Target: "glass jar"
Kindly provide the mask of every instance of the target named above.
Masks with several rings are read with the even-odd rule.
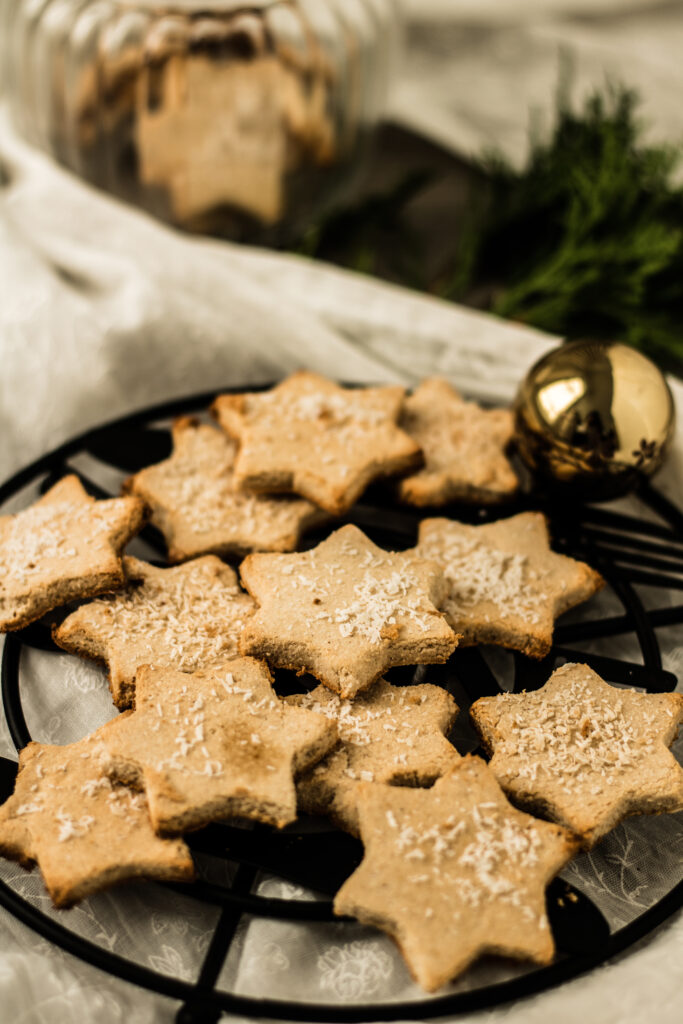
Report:
[[[295,236],[349,181],[382,110],[397,44],[398,12],[391,0],[172,0],[2,0],[0,64],[13,118],[22,135],[82,177],[174,224],[194,230],[254,241],[279,242]]]

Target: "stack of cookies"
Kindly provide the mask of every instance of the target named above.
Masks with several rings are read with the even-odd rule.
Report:
[[[184,417],[173,425],[173,454],[127,480],[124,497],[96,502],[68,475],[25,512],[0,518],[0,630],[17,630],[68,604],[52,635],[60,648],[105,663],[118,716],[80,742],[61,747],[32,743],[21,752],[15,792],[0,809],[0,852],[27,865],[38,864],[55,906],[66,906],[126,878],[189,880],[195,869],[182,835],[232,816],[283,828],[301,812],[322,815],[363,840],[365,859],[336,895],[335,911],[383,929],[396,940],[417,982],[430,991],[456,976],[478,955],[492,952],[547,963],[555,953],[545,909],[545,887],[577,850],[591,846],[626,815],[683,809],[683,771],[669,751],[683,717],[683,695],[617,691],[583,665],[564,666],[537,692],[480,698],[470,712],[492,761],[460,754],[447,738],[458,711],[451,694],[429,683],[398,687],[382,677],[393,666],[445,663],[458,645],[497,644],[538,659],[549,653],[556,616],[595,594],[603,580],[590,566],[552,551],[544,516],[532,511],[473,527],[448,518],[423,519],[414,549],[395,553],[378,547],[356,525],[338,523],[373,480],[390,476],[397,501],[433,508],[454,501],[491,505],[511,497],[519,484],[506,453],[513,433],[510,413],[465,403],[447,381],[427,380],[408,398],[401,387],[346,389],[314,374],[301,371],[268,392],[219,396],[210,409],[219,426]],[[161,568],[122,554],[147,518],[163,533],[170,566]],[[282,699],[273,687],[273,673],[283,669],[317,678],[317,688]],[[299,551],[304,531],[326,527],[322,542]],[[224,559],[242,559],[237,573]]]

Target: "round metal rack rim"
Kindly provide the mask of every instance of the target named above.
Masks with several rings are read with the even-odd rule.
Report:
[[[211,999],[220,1010],[266,1019],[320,1022],[363,1022],[405,1019],[418,1020],[488,1008],[543,991],[579,976],[625,950],[661,924],[683,905],[683,882],[680,882],[667,896],[628,925],[613,934],[605,950],[590,956],[563,960],[519,978],[463,993],[410,1002],[344,1005],[264,999],[236,995],[218,990],[211,993]],[[164,996],[190,1003],[197,990],[197,986],[148,969],[81,938],[37,910],[4,883],[0,881],[0,903],[19,920],[56,945],[80,959],[122,979]]]
[[[306,901],[270,900],[249,892],[257,869],[247,869],[244,878],[246,890],[220,890],[207,884],[199,887],[193,897],[223,908],[197,982],[192,983],[152,970],[109,951],[75,933],[39,910],[5,883],[0,881],[0,904],[14,916],[60,948],[110,974],[183,1003],[183,1020],[203,1022],[209,1006],[215,1015],[223,1011],[280,1020],[359,1022],[402,1018],[422,1019],[486,1008],[541,991],[582,974],[641,939],[683,905],[683,880],[637,918],[611,935],[605,947],[597,953],[561,956],[550,966],[533,969],[519,977],[468,991],[411,1001],[345,1005],[240,996],[214,988],[239,919],[244,913],[305,921],[307,912],[298,913],[295,908]],[[598,568],[603,569],[626,614],[605,622],[605,629],[636,632],[645,665],[632,667],[646,676],[652,672],[654,690],[671,687],[662,681],[661,656],[654,625],[683,622],[683,609],[662,609],[648,616],[632,584],[640,579],[638,572],[624,574],[614,551],[600,546],[599,531],[611,531],[617,541],[622,540],[619,530],[637,529],[641,551],[657,548],[646,536],[683,545],[683,517],[679,509],[649,486],[642,493],[643,500],[667,523],[666,527],[612,512],[608,509],[591,509],[585,518],[597,528],[596,539],[584,538]],[[205,409],[217,392],[213,391],[157,404],[82,433],[25,467],[0,486],[0,506],[29,483],[51,473],[65,471],[67,461],[82,451],[97,450],[99,442],[112,431],[142,427],[176,416]],[[23,715],[19,684],[20,636],[7,635],[2,656],[2,696],[7,723],[18,750],[31,738]],[[411,519],[402,511],[395,516],[397,534],[405,533]],[[313,911],[309,902],[310,919],[326,920],[328,902]],[[664,587],[669,577],[646,571],[646,578]],[[223,927],[226,944],[222,951],[217,937]],[[600,638],[595,628],[586,632],[586,638]],[[644,558],[657,568],[657,559],[645,553]],[[683,549],[671,556],[680,559],[683,574]],[[183,887],[183,895],[193,896],[190,886]]]

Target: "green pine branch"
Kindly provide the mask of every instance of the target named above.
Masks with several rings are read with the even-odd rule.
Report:
[[[585,337],[619,339],[640,348],[664,367],[683,375],[683,189],[673,182],[681,147],[646,145],[637,112],[637,94],[623,87],[608,87],[590,96],[579,111],[573,109],[564,83],[559,91],[554,129],[547,139],[534,139],[526,168],[518,173],[501,156],[489,155],[480,161],[477,189],[472,189],[467,222],[459,227],[449,270],[436,283],[425,279],[423,253],[428,240],[418,236],[407,214],[411,204],[434,179],[429,175],[410,177],[391,193],[370,197],[354,208],[338,211],[314,227],[299,246],[300,252],[431,291],[443,297],[483,307],[503,317],[521,321],[567,338]]]
[[[570,338],[582,336],[617,338],[641,348],[666,367],[683,370],[683,190],[672,183],[679,154],[673,147],[645,145],[636,115],[637,97],[631,90],[609,87],[604,93],[592,95],[578,114],[561,98],[554,132],[547,142],[535,141],[526,169],[519,175],[497,157],[482,161],[489,181],[487,200],[470,221],[457,259],[456,274],[444,294],[461,299],[484,283],[491,285],[493,312]]]

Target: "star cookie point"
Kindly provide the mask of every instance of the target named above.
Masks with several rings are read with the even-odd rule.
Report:
[[[343,526],[310,551],[291,555],[250,555],[239,568],[244,585],[261,607],[246,625],[241,640],[242,653],[267,658],[273,665],[311,674],[343,697],[350,697],[367,688],[387,669],[395,665],[446,662],[458,640],[437,607],[443,596],[443,578],[437,566],[416,556],[414,552],[394,553],[378,548],[357,526]]]
[[[360,832],[366,850],[362,864],[338,891],[334,904],[336,914],[353,916],[388,933],[396,941],[416,982],[430,992],[456,977],[479,956],[489,952],[548,964],[555,952],[545,908],[545,887],[576,851],[576,841],[565,829],[532,818],[510,806],[483,760],[466,756],[426,792],[366,783],[359,801]]]
[[[401,480],[398,485],[399,495],[404,502],[417,506],[441,505],[454,501],[494,504],[512,497],[518,488],[518,479],[505,453],[512,440],[514,432],[513,412],[505,409],[485,410],[475,403],[465,401],[447,380],[432,378],[423,381],[413,394],[405,399],[400,424],[422,448],[425,460],[423,468]]]
[[[221,555],[243,555],[254,550],[287,551],[295,549],[304,530],[327,519],[313,503],[300,498],[248,494],[235,487],[234,472],[236,445],[220,430],[190,417],[181,417],[172,426],[173,452],[168,459],[140,471],[127,481],[126,490],[142,498],[151,510],[151,521],[165,536],[170,561],[175,562],[210,553]]]
[[[566,610],[588,599],[604,585],[602,577],[587,564],[551,551],[546,516],[537,512],[524,512],[509,518],[474,526],[443,518],[425,519],[420,525],[417,553],[441,566],[447,581],[448,593],[443,609],[448,621],[456,631],[463,634],[462,644],[491,643],[518,650],[534,658],[543,658],[551,648],[555,619]]]
[[[213,821],[234,817],[243,817],[282,827],[296,818],[295,774],[301,773],[326,754],[337,741],[336,727],[327,718],[307,710],[287,706],[273,691],[270,674],[263,663],[250,658],[236,658],[211,669],[188,674],[143,666],[138,673],[135,708],[109,723],[105,741],[111,757],[115,776],[144,786],[155,831],[170,835],[198,829]]]
[[[669,812],[683,809],[683,770],[669,750],[683,719],[683,694],[648,694],[610,686],[586,665],[570,664],[556,670],[541,690],[483,698],[473,704],[470,713],[486,747],[494,754],[489,765],[510,798],[567,827],[580,836],[583,846],[591,847],[624,818],[632,814]]]
[[[56,607],[78,598],[87,598],[120,586],[125,582],[120,552],[141,527],[145,517],[144,504],[139,498],[129,497],[97,501],[86,493],[77,477],[72,474],[64,477],[54,485],[32,506],[15,514],[0,517],[0,631],[21,629]]]
[[[428,684],[400,687],[381,679],[368,690],[351,700],[342,699],[325,687],[319,686],[309,693],[288,698],[288,702],[324,714],[336,722],[341,744],[298,780],[297,787],[300,808],[309,814],[328,815],[336,825],[354,834],[358,834],[357,797],[361,781],[414,786],[429,786],[461,757],[446,737],[459,711],[453,697],[442,688]]]
[[[258,492],[296,492],[333,514],[343,514],[374,479],[413,468],[422,461],[420,448],[397,424],[405,389],[401,387],[344,388],[317,374],[302,371],[292,375],[269,392],[219,396],[211,410],[225,431],[240,442],[240,447],[234,468],[237,487]]]
[[[144,795],[112,784],[106,772],[107,756],[102,740],[102,729],[78,742],[62,747],[31,743],[20,754],[18,774],[14,793],[0,809],[0,853],[27,866],[37,863],[55,906],[68,907],[94,893],[125,880],[144,878],[173,881],[190,881],[194,876],[194,866],[186,845],[179,840],[161,839],[153,832]]]
[[[67,651],[103,662],[107,665],[113,701],[120,710],[133,704],[138,667],[144,664],[173,667],[185,672],[218,664],[238,654],[239,635],[255,608],[253,600],[240,589],[235,571],[216,557],[208,555],[165,570],[131,557],[123,559],[128,585],[119,592],[80,606],[53,631],[55,642]]]

